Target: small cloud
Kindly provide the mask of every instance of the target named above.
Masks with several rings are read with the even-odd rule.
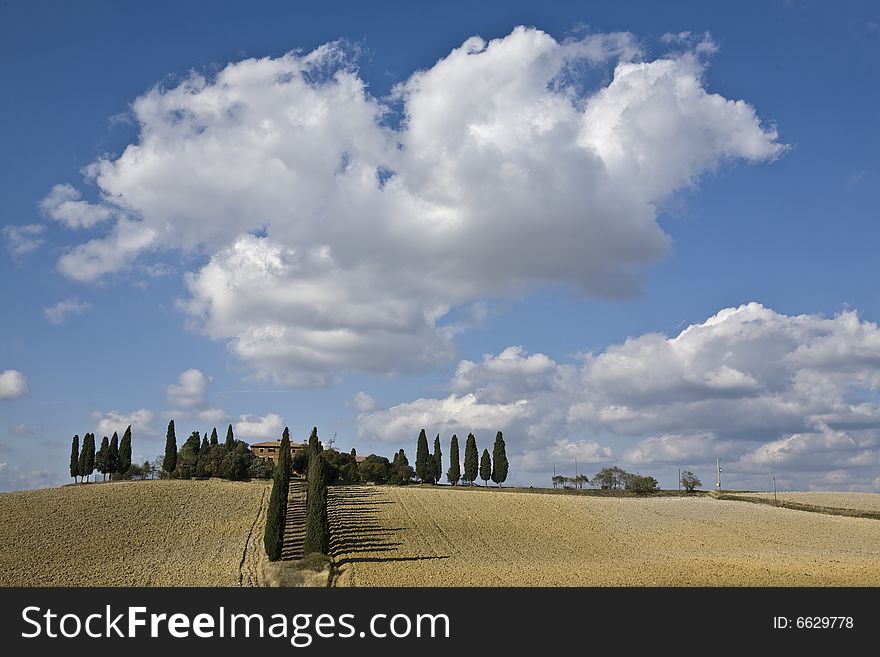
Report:
[[[89,228],[112,217],[112,213],[108,208],[99,204],[93,204],[81,200],[81,193],[69,183],[55,185],[52,189],[40,203],[40,208],[45,215],[71,228]]]
[[[43,236],[46,230],[46,226],[39,224],[28,224],[24,225],[8,226],[3,227],[1,232],[7,241],[6,249],[14,257],[19,258],[29,254],[38,249],[44,242]]]
[[[0,373],[0,399],[13,399],[21,396],[27,393],[29,389],[27,381],[24,375],[19,371],[10,369]]]
[[[166,388],[166,396],[170,404],[186,408],[196,408],[204,405],[207,386],[210,379],[197,369],[188,369],[181,373],[176,384],[169,384]]]
[[[127,426],[131,425],[133,434],[140,434],[154,436],[158,434],[154,426],[155,413],[146,409],[139,409],[126,414],[115,410],[103,412],[97,411],[92,414],[98,421],[95,432],[99,437],[105,435],[110,436],[114,432],[123,432]]]
[[[144,266],[144,271],[149,277],[154,278],[166,277],[171,275],[176,271],[174,267],[165,263],[157,263]]]
[[[247,415],[242,415],[239,420],[234,425],[234,433],[237,438],[257,439],[266,440],[280,439],[282,431],[284,427],[283,418],[277,414],[271,413],[265,416]]]
[[[30,436],[34,433],[32,429],[25,424],[21,423],[16,425],[9,427],[8,432],[9,434],[17,436]]]
[[[354,402],[358,411],[362,413],[367,413],[377,410],[381,407],[376,400],[371,396],[363,391],[358,391],[354,397]]]
[[[79,315],[83,313],[91,307],[90,302],[81,302],[74,300],[65,300],[48,307],[43,308],[43,315],[52,323],[58,325],[62,324],[69,316]]]

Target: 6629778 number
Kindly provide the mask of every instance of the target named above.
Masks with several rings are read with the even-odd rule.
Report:
[[[855,626],[853,617],[845,616],[815,616],[797,617],[794,619],[782,616],[776,616],[773,620],[773,627],[776,629],[851,629]]]

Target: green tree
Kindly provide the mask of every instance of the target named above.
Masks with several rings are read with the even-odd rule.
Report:
[[[79,467],[80,441],[78,434],[77,434],[72,438],[69,468],[70,476],[74,479],[76,484],[80,473]]]
[[[464,466],[464,480],[472,484],[476,481],[478,473],[479,461],[479,456],[474,435],[469,432],[466,442]]]
[[[203,439],[200,446],[200,452],[202,451],[206,451],[209,449],[210,445],[207,434],[206,432],[203,437]]]
[[[106,465],[112,480],[118,469],[120,459],[119,450],[119,441],[117,432],[114,433],[109,443]]]
[[[96,454],[95,465],[97,471],[103,475],[104,479],[106,479],[106,475],[109,471],[108,464],[109,440],[107,436],[104,436],[100,447]]]
[[[391,471],[387,483],[395,485],[405,485],[409,483],[415,475],[415,471],[410,465],[404,450],[400,449],[395,455],[392,465]]]
[[[428,445],[425,431],[423,428],[419,434],[417,444],[415,469],[416,475],[421,482],[426,482],[430,473],[428,464],[429,458]]]
[[[373,482],[377,484],[385,484],[393,472],[393,469],[387,458],[375,455],[376,454],[370,454],[357,466],[361,480],[367,482]]]
[[[95,443],[94,434],[88,433],[85,434],[79,460],[79,472],[81,477],[88,479],[94,471],[95,459]]]
[[[173,418],[169,423],[166,435],[166,443],[162,469],[166,478],[170,478],[175,470],[177,463],[177,448],[174,422]],[[231,432],[231,424],[230,426],[230,434]]]
[[[440,440],[440,434],[438,433],[434,441],[432,457],[434,461],[433,475],[433,483],[440,483],[442,475],[442,456]]]
[[[504,439],[501,431],[497,431],[496,437],[494,445],[492,458],[493,464],[491,475],[492,481],[500,486],[507,478],[509,466]]]
[[[117,472],[123,477],[132,464],[132,444],[131,425],[129,425],[125,431],[122,439],[119,444],[118,453],[119,462],[117,468]]]
[[[681,484],[689,494],[699,487],[703,485],[701,481],[692,471],[685,471],[681,473]]]
[[[225,446],[228,450],[232,450],[234,446],[235,441],[233,431],[232,424],[229,424],[226,435]]]
[[[350,454],[352,458],[357,458],[357,453],[355,448],[353,446],[350,453]]]
[[[486,485],[492,474],[492,466],[490,456],[487,449],[484,449],[480,461],[480,477],[484,482],[484,486]]]
[[[593,483],[597,485],[604,490],[617,490],[623,488],[628,473],[616,466],[601,469],[597,474],[593,476]]]
[[[454,434],[451,439],[450,454],[450,466],[447,472],[447,480],[454,486],[457,484],[461,477],[459,448],[457,436]]]
[[[308,485],[306,529],[303,550],[305,554],[318,553],[325,554],[329,553],[329,527],[327,511],[327,487],[325,477],[325,462],[321,455],[322,448],[317,435],[317,429],[315,426],[309,439],[309,450]]]
[[[211,434],[210,441],[210,445],[213,446],[217,446],[219,443],[218,439],[218,435],[216,427],[214,427]]]
[[[280,447],[278,462],[273,475],[273,486],[267,511],[267,518],[264,533],[264,545],[268,558],[273,561],[280,559],[282,551],[287,509],[291,462],[289,432],[285,427]]]

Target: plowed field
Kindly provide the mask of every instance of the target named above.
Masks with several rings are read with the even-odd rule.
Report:
[[[220,586],[259,585],[265,506],[269,489],[269,483],[213,481],[146,481],[92,484],[0,494],[0,586]]]
[[[880,521],[818,514],[742,502],[716,500],[708,497],[616,498],[453,489],[448,487],[373,487],[331,488],[331,530],[336,568],[335,586],[518,586],[566,585],[583,586],[659,585],[664,586],[703,585],[763,586],[772,585],[880,585]]]

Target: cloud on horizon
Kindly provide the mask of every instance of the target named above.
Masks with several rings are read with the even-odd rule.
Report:
[[[847,310],[830,319],[815,315],[787,316],[755,303],[723,310],[671,337],[652,332],[610,346],[598,354],[587,353],[580,364],[559,364],[543,354],[529,354],[517,346],[484,356],[482,362],[462,361],[449,385],[448,397],[421,398],[386,409],[365,410],[358,417],[359,434],[389,441],[409,442],[423,426],[431,432],[466,434],[473,430],[484,441],[497,430],[504,430],[512,463],[523,471],[546,472],[557,463],[617,461],[636,468],[714,463],[716,456],[724,459],[726,472],[742,481],[766,480],[770,474],[784,474],[821,487],[829,470],[847,472],[849,488],[873,490],[880,459],[880,406],[875,395],[880,383],[880,327]]]

